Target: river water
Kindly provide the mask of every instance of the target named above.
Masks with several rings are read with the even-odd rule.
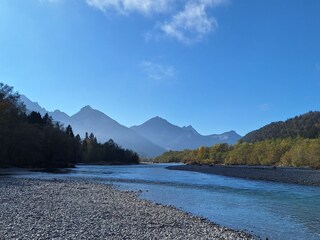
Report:
[[[304,239],[311,240],[320,239],[320,187],[315,187],[259,181],[248,180],[194,172],[167,170],[165,164],[151,165],[113,166],[96,166],[80,165],[66,174],[33,173],[19,175],[23,177],[44,178],[64,178],[77,177],[105,183],[112,183],[121,189],[130,190],[142,190],[141,197],[150,200],[163,204],[172,205],[180,209],[208,219],[219,224],[230,228],[246,230],[262,238],[277,239]]]

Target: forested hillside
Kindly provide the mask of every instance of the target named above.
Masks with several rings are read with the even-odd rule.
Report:
[[[311,112],[289,119],[284,122],[278,122],[272,123],[258,130],[252,132],[243,137],[236,145],[218,144],[211,147],[201,147],[195,150],[175,151],[167,152],[154,160],[157,162],[177,162],[201,164],[253,165],[289,166],[298,167],[305,167],[320,168],[320,112]]]
[[[8,167],[12,166],[23,167],[69,167],[76,163],[82,162],[87,163],[100,163],[115,164],[138,163],[139,159],[138,155],[130,150],[126,150],[121,148],[111,140],[104,144],[99,144],[93,134],[86,134],[86,138],[82,141],[79,135],[75,136],[70,125],[65,128],[59,123],[53,121],[51,117],[47,114],[42,117],[39,112],[31,112],[28,116],[25,111],[25,106],[21,103],[19,94],[13,91],[13,88],[0,82],[0,142],[1,146],[0,151],[0,167]]]
[[[289,119],[286,121],[275,122],[267,125],[257,130],[251,132],[244,136],[240,141],[248,142],[252,142],[261,141],[269,139],[277,139],[294,138],[298,137],[314,139],[320,137],[320,112],[311,112]]]

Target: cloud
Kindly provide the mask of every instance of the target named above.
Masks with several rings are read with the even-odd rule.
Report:
[[[205,36],[217,29],[218,25],[217,20],[208,13],[208,8],[213,8],[228,2],[228,0],[189,0],[184,3],[181,9],[170,15],[168,10],[173,8],[180,1],[176,0],[86,0],[89,6],[99,9],[104,12],[112,9],[117,11],[118,13],[127,15],[133,12],[138,12],[147,15],[154,13],[160,13],[168,15],[169,20],[156,24],[154,29],[146,34],[146,40],[155,39],[160,39],[164,37],[175,39],[185,44],[191,44],[203,40]]]
[[[154,20],[156,16],[160,16],[154,25],[153,29],[146,34],[146,40],[173,39],[187,45],[201,41],[208,35],[213,32],[218,28],[218,22],[212,15],[211,9],[229,2],[229,0],[158,0],[83,0],[91,7],[99,10],[107,14],[113,11],[121,15],[129,15],[135,13],[141,14],[145,16],[153,16],[147,20]],[[37,0],[41,2],[56,2],[65,1],[67,0]]]
[[[56,3],[61,2],[64,0],[37,0],[41,3]]]
[[[144,14],[158,13],[167,11],[169,7],[170,0],[86,0],[87,4],[92,7],[100,10],[104,12],[108,12],[107,11],[112,9],[117,11],[118,13],[127,15],[128,14],[134,12],[138,12]]]
[[[146,73],[147,77],[150,79],[159,81],[160,80],[166,79],[170,79],[174,77],[176,72],[174,67],[172,66],[166,66],[148,61],[144,61],[141,63],[141,67],[144,73]]]
[[[270,110],[270,105],[265,103],[260,105],[259,104],[259,109],[261,112],[265,112]]]
[[[174,15],[170,21],[165,23],[160,26],[160,28],[164,33],[167,37],[173,38],[185,44],[191,44],[195,42],[201,41],[206,35],[215,30],[219,26],[215,18],[208,16],[207,12],[207,8],[213,6],[216,1],[206,1],[188,2],[185,6],[183,10]]]

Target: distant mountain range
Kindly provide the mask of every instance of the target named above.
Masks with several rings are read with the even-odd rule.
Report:
[[[88,106],[84,107],[77,113],[69,117],[66,113],[56,110],[53,112],[49,112],[43,108],[37,103],[31,101],[26,97],[22,95],[21,100],[25,104],[28,111],[35,111],[39,112],[43,115],[47,113],[56,121],[63,123],[66,127],[69,123],[72,126],[74,133],[78,134],[82,137],[84,137],[86,132],[94,134],[100,142],[105,142],[112,139],[124,148],[131,149],[139,153],[141,156],[152,157],[162,154],[165,150],[165,149],[151,142],[134,131],[120,124],[103,113]]]
[[[236,133],[237,132],[232,131],[221,134],[216,134],[205,136],[200,134],[191,126],[183,127],[179,127],[170,123],[166,120],[159,117],[155,117],[147,121],[141,125],[130,127],[142,136],[148,139],[157,145],[161,146],[167,150],[175,150],[194,149],[200,146],[211,146],[217,143],[225,143],[234,144],[242,137]]]
[[[53,112],[49,112],[37,103],[30,100],[25,96],[21,95],[21,100],[26,106],[28,112],[35,111],[43,115],[47,113],[56,121],[60,122],[66,126],[70,124],[76,134],[84,137],[85,132],[94,133],[99,141],[104,142],[112,139],[122,147],[136,151],[142,156],[147,157],[155,157],[169,150],[174,150],[193,149],[202,146],[211,146],[217,143],[225,143],[234,144],[242,137],[234,131],[227,132],[222,134],[216,134],[205,136],[198,133],[192,126],[184,127],[178,127],[159,117],[153,118],[138,126],[134,126],[129,128],[120,124],[105,114],[88,106],[84,107],[77,113],[71,116],[58,110]]]

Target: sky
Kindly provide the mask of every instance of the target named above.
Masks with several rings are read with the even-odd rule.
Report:
[[[87,105],[99,110],[126,126],[138,125],[155,116],[159,116],[178,126],[191,125],[202,134],[220,133],[233,130],[242,135],[274,121],[284,120],[320,108],[320,0],[120,0],[0,0],[0,82],[13,86],[15,90],[49,110],[58,109],[72,115]]]

